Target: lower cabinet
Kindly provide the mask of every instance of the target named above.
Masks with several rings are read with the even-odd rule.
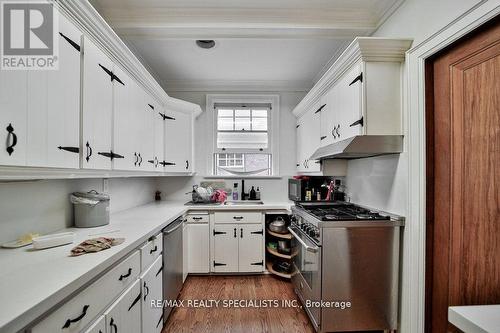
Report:
[[[260,272],[264,271],[264,259],[263,244],[264,240],[263,231],[264,229],[262,223],[250,224],[214,224],[212,235],[213,237],[213,252],[212,271],[216,273],[256,272]]]
[[[136,280],[108,309],[104,314],[106,325],[106,333],[134,333],[141,332],[141,292],[140,281]]]
[[[155,307],[156,302],[162,300],[162,279],[163,263],[161,255],[156,260],[150,268],[145,271],[141,277],[140,282],[142,290],[141,306],[142,310],[142,333],[160,333],[163,327],[163,311],[162,307]]]
[[[210,259],[209,252],[210,254],[209,239],[209,223],[187,223],[187,257],[187,269],[189,273],[209,273],[210,269],[209,263]]]

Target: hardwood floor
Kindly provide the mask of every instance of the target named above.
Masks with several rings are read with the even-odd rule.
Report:
[[[179,299],[184,300],[220,300],[219,306],[211,308],[196,307],[189,307],[185,305],[174,309],[162,333],[179,332],[234,332],[249,333],[274,332],[278,333],[287,332],[313,333],[314,330],[303,308],[281,307],[282,300],[297,300],[290,283],[269,275],[256,275],[254,276],[189,276],[185,283]],[[280,303],[279,307],[244,308],[224,307],[223,300],[276,300]]]

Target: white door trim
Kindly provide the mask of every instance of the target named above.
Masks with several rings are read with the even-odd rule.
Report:
[[[418,45],[407,51],[406,56],[406,65],[405,98],[404,105],[408,158],[408,195],[407,218],[403,246],[403,268],[401,305],[401,332],[424,332],[425,304],[425,265],[426,207],[425,203],[426,195],[426,153],[425,144],[426,140],[425,121],[425,60],[452,43],[500,13],[500,5],[498,0],[490,1],[484,0],[436,33]]]

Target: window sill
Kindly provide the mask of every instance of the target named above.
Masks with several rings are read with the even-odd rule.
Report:
[[[237,176],[221,175],[219,176],[212,175],[208,176],[203,176],[203,178],[208,179],[281,179],[284,177],[280,176]]]

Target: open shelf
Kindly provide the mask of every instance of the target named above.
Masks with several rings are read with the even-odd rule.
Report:
[[[278,238],[284,239],[291,240],[293,236],[290,233],[282,234],[274,232],[268,229],[266,229],[267,233],[272,236]]]
[[[277,257],[278,257],[290,260],[291,259],[297,255],[297,253],[292,253],[291,255],[283,254],[279,253],[278,251],[271,248],[267,246],[266,247],[267,251],[271,254]]]
[[[268,271],[273,274],[279,276],[283,278],[290,279],[292,278],[293,273],[291,274],[283,273],[275,271],[272,266],[274,264],[271,262],[267,262],[266,265]]]

